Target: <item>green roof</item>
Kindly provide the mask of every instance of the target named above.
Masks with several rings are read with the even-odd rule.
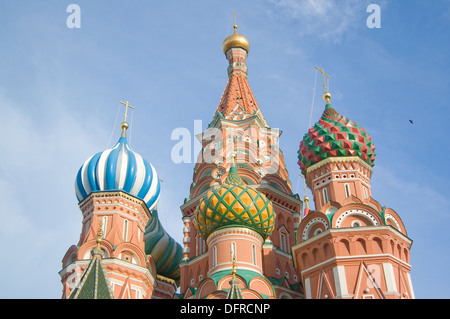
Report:
[[[94,255],[90,262],[88,266],[83,273],[79,282],[75,288],[71,292],[68,299],[115,299],[106,273],[103,267],[100,256]]]

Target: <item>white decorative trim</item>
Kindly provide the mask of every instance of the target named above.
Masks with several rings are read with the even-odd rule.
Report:
[[[306,278],[305,281],[305,299],[312,299],[311,291],[311,287],[310,278]]]
[[[378,226],[379,224],[376,218],[371,214],[365,211],[356,209],[357,210],[351,210],[347,211],[340,215],[339,214],[339,218],[337,219],[335,228],[340,228],[340,226],[344,220],[348,217],[352,215],[361,215],[370,219],[372,222],[374,226]]]
[[[308,239],[309,230],[311,227],[312,226],[317,223],[322,223],[324,226],[326,231],[328,229],[328,225],[327,221],[323,218],[318,217],[309,221],[306,225],[303,231],[302,236],[302,240],[304,241]]]
[[[333,268],[333,271],[334,277],[336,292],[336,298],[341,298],[344,296],[348,296],[348,292],[346,275],[344,266],[337,266]]]
[[[392,264],[388,263],[383,263],[383,267],[386,284],[387,289],[387,293],[398,293],[395,276]]]
[[[385,214],[385,220],[387,221],[389,219],[393,220],[396,226],[397,226],[397,230],[401,231],[401,229],[400,225],[394,216],[390,214]]]

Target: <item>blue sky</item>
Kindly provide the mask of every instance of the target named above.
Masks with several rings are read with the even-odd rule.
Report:
[[[76,172],[88,157],[107,148],[118,140],[122,112],[119,101],[128,100],[135,108],[130,119],[129,140],[131,147],[154,165],[163,181],[159,212],[163,226],[181,243],[182,229],[180,206],[189,193],[194,163],[175,164],[171,158],[171,149],[177,142],[170,139],[173,129],[184,127],[194,133],[194,120],[201,120],[204,129],[211,120],[227,82],[227,62],[222,51],[222,42],[233,30],[233,10],[238,13],[239,31],[249,39],[251,46],[248,59],[249,81],[258,103],[270,125],[283,131],[280,143],[295,192],[303,196],[303,188],[298,178],[297,152],[300,141],[311,124],[319,119],[323,110],[322,87],[318,80],[312,107],[316,66],[323,67],[332,77],[330,84],[333,106],[343,115],[363,126],[372,137],[377,153],[372,181],[372,196],[383,205],[392,208],[402,217],[413,244],[411,253],[412,279],[417,298],[449,298],[448,284],[450,201],[448,196],[450,175],[447,164],[449,153],[448,125],[450,118],[448,110],[450,1],[273,0],[261,1],[174,0],[156,1],[150,0],[120,1],[2,0],[0,4],[0,109],[3,137],[0,142],[0,233],[2,262],[0,268],[0,298],[61,298],[62,287],[58,273],[63,256],[70,245],[77,243],[81,229],[81,213],[78,208],[74,187]],[[371,29],[366,26],[367,6],[373,2],[381,7],[381,29]],[[66,7],[73,2],[81,7],[81,28],[68,29]]]

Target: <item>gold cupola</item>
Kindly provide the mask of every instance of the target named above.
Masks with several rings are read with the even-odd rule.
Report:
[[[244,49],[248,54],[250,48],[250,44],[247,38],[244,36],[237,33],[237,26],[235,23],[234,28],[234,33],[226,38],[223,43],[223,52],[226,54],[227,51],[232,48],[240,48]]]

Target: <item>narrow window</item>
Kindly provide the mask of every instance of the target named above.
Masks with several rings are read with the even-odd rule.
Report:
[[[217,263],[216,260],[216,256],[217,258],[216,253],[216,247],[213,247],[213,267],[215,267]]]
[[[285,252],[287,252],[286,245],[286,235],[283,233],[281,233],[281,250]]]
[[[347,198],[350,197],[351,194],[349,184],[345,183],[347,184],[344,184],[345,192],[345,194]]]
[[[328,198],[328,193],[326,188],[324,188],[323,191],[323,204],[326,205],[324,204],[328,203],[329,199]]]
[[[364,197],[366,200],[368,198],[368,194],[367,189],[366,187],[363,187]]]
[[[235,259],[237,257],[236,254],[236,244],[237,243],[233,242],[231,244],[231,259],[232,261],[234,255]]]
[[[106,235],[107,223],[108,218],[107,216],[103,216],[102,219],[102,233],[104,239]]]
[[[256,249],[255,245],[252,245],[252,254],[253,264],[256,265]]]
[[[203,241],[201,237],[198,237],[198,255],[199,255],[203,254],[204,246],[204,245]]]
[[[124,221],[123,228],[123,240],[126,242],[128,238],[127,239],[128,233],[128,220],[125,219]]]

